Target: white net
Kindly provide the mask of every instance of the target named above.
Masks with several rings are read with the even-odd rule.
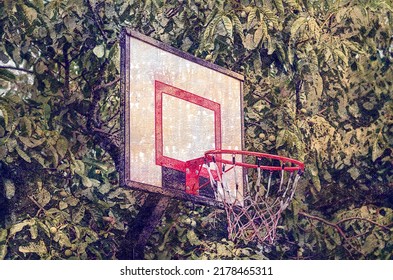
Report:
[[[303,166],[298,168],[291,167],[289,168],[282,162],[277,166],[270,166],[262,165],[262,158],[256,157],[256,165],[243,164],[235,160],[235,154],[231,163],[222,163],[217,160],[215,156],[211,156],[207,157],[208,161],[206,167],[209,174],[211,187],[215,190],[216,199],[222,202],[227,216],[228,232],[230,240],[241,239],[247,241],[256,241],[260,243],[267,243],[272,244],[276,238],[277,230],[282,213],[290,204],[296,190],[297,185],[303,171]],[[229,185],[234,184],[238,187],[238,178],[237,173],[241,172],[241,169],[245,169],[245,180],[247,190],[242,193],[238,192],[238,188],[230,188]]]

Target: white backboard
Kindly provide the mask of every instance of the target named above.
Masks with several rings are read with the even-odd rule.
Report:
[[[242,94],[243,76],[205,61],[161,43],[134,31],[125,30],[122,39],[122,93],[123,107],[122,114],[124,135],[123,182],[129,187],[209,204],[214,198],[211,191],[202,191],[195,197],[188,195],[185,190],[185,162],[202,157],[205,151],[213,149],[230,149],[241,150],[243,146],[243,117]]]

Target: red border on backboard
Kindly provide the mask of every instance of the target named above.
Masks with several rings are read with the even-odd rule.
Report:
[[[162,166],[185,172],[185,167],[186,163],[180,160],[168,157],[163,154],[163,107],[162,103],[163,99],[163,94],[166,94],[200,106],[214,112],[215,140],[215,145],[216,149],[221,149],[221,111],[220,104],[210,100],[189,92],[180,89],[156,80],[155,83],[155,137],[156,159],[156,164]],[[203,138],[203,135],[199,136]]]

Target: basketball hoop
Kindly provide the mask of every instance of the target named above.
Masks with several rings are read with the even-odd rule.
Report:
[[[211,186],[218,201],[221,201],[226,213],[228,226],[228,232],[230,240],[241,239],[248,241],[256,241],[262,243],[272,244],[276,238],[276,232],[282,212],[288,207],[295,193],[298,182],[304,170],[304,164],[296,160],[280,156],[255,152],[232,150],[212,150],[205,153],[204,162],[203,167],[199,166],[200,170],[196,173],[202,174],[204,169],[206,170]],[[240,180],[245,180],[245,187],[242,193],[238,187]],[[245,178],[241,178],[240,174],[245,174]]]

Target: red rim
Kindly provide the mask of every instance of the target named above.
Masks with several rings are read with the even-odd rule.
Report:
[[[210,150],[205,153],[205,158],[209,159],[214,158],[218,162],[227,164],[231,164],[248,168],[260,168],[264,170],[275,171],[283,170],[286,171],[293,172],[298,170],[304,172],[304,163],[300,161],[293,159],[281,156],[263,153],[247,151],[235,150]],[[236,162],[234,164],[232,160],[228,160],[216,157],[213,155],[223,155],[221,154],[234,155],[242,155],[279,160],[282,166],[265,166],[263,165],[259,166],[256,164],[252,164],[241,162]],[[285,166],[286,163],[290,163],[296,166]]]

